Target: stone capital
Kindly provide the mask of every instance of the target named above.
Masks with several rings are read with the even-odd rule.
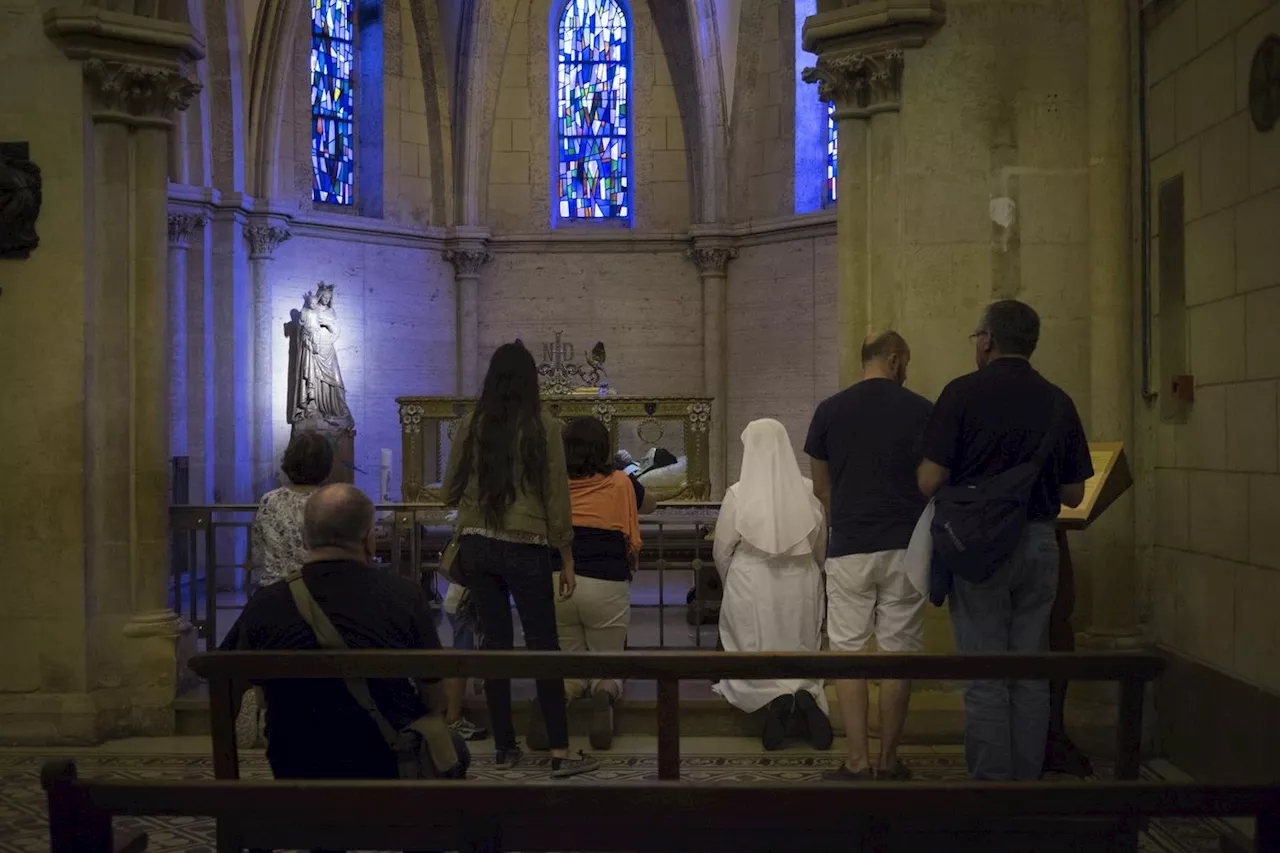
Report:
[[[443,259],[453,265],[456,278],[473,278],[478,277],[482,268],[493,259],[493,254],[485,248],[465,248],[447,249],[442,253]]]
[[[170,248],[188,249],[190,236],[194,231],[207,223],[207,218],[204,214],[180,212],[174,213],[170,212],[167,217],[168,239]]]
[[[905,53],[899,48],[889,48],[871,53],[855,53],[820,56],[815,67],[803,69],[803,80],[808,83],[817,83],[820,100],[835,103],[835,118],[865,118],[877,113],[898,111],[901,106],[901,88]]]
[[[90,85],[93,96],[95,119],[167,123],[171,112],[185,110],[202,86],[182,70],[92,58],[83,63],[84,76]]]
[[[244,230],[244,234],[250,245],[250,260],[268,260],[274,257],[275,250],[291,237],[291,233],[287,228],[276,225],[259,224],[247,226]]]
[[[686,257],[693,262],[702,276],[725,276],[727,264],[738,255],[737,249],[726,246],[697,246],[686,251]]]

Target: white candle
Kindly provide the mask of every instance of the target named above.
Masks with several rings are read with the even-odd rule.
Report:
[[[392,460],[392,453],[391,449],[383,448],[381,452],[380,477],[380,502],[387,502],[389,499],[389,491]]]

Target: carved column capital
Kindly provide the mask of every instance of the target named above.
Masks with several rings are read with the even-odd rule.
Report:
[[[169,68],[91,58],[83,63],[83,71],[92,91],[95,108],[94,117],[99,120],[136,120],[142,123],[167,123],[170,112],[185,110],[194,96],[201,91],[202,85],[179,68]]]
[[[696,246],[686,251],[686,257],[693,262],[702,276],[714,275],[719,276],[725,275],[728,262],[737,257],[738,253],[737,249],[723,246],[700,247]]]
[[[167,218],[168,240],[170,248],[188,249],[190,236],[197,229],[204,226],[208,220],[204,214],[180,212],[176,213],[169,213]]]
[[[902,48],[892,47],[870,52],[856,52],[819,56],[816,66],[804,69],[802,77],[806,83],[818,83],[819,100],[834,102],[836,118],[866,118],[877,113],[898,111],[901,107],[901,92],[904,61],[904,52]]]
[[[285,227],[274,225],[252,225],[244,228],[244,234],[250,245],[250,260],[267,260],[272,259],[277,248],[291,237],[291,232]]]
[[[447,249],[442,253],[443,259],[453,265],[456,278],[473,278],[478,277],[482,268],[493,259],[493,254],[484,248],[460,248],[458,249]]]

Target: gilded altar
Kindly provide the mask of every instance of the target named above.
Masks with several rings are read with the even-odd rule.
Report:
[[[706,501],[710,494],[709,441],[713,399],[704,397],[651,397],[572,393],[543,395],[542,401],[550,413],[563,422],[578,417],[595,417],[609,427],[614,452],[624,448],[634,456],[643,456],[646,448],[674,446],[672,453],[684,459],[683,474],[678,481],[663,481],[650,487],[659,501]],[[446,457],[459,420],[474,407],[474,398],[409,396],[396,398],[402,431],[402,502],[442,503],[439,484],[443,477]]]

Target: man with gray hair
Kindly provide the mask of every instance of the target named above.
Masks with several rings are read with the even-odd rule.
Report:
[[[918,478],[922,494],[939,497],[936,507],[934,568],[939,568],[937,526],[947,504],[945,486],[969,487],[971,497],[1025,474],[1026,504],[1010,503],[1007,493],[998,494],[1013,511],[1010,541],[1017,540],[1008,556],[980,566],[986,577],[935,572],[930,597],[938,604],[948,592],[957,649],[962,652],[1038,652],[1047,650],[1049,621],[1058,586],[1059,554],[1054,525],[1062,504],[1075,507],[1083,501],[1085,481],[1094,473],[1081,420],[1069,396],[1039,374],[1029,361],[1039,341],[1040,319],[1030,306],[1011,299],[990,304],[973,336],[977,371],[953,380],[941,393],[926,430]],[[1037,780],[1043,771],[1051,701],[1047,681],[1011,681],[969,681],[964,688],[966,758],[971,775],[978,780]],[[987,553],[981,530],[968,543],[970,553]],[[986,531],[998,530],[997,517],[987,516]]]
[[[863,380],[819,404],[805,442],[815,493],[826,508],[831,537],[826,561],[827,631],[831,651],[864,652],[873,638],[881,652],[914,652],[923,649],[924,591],[913,588],[906,569],[906,550],[925,503],[915,483],[915,471],[920,459],[919,440],[932,408],[930,402],[904,387],[911,352],[902,336],[893,330],[869,337],[862,346]],[[897,752],[908,709],[911,685],[907,680],[885,680],[880,687],[881,732],[879,757],[870,757],[867,731],[869,692],[866,680],[842,680],[835,683],[846,730],[847,754],[843,763],[823,777],[831,781],[906,780],[911,776]]]
[[[308,550],[299,571],[307,591],[349,649],[440,649],[440,642],[422,586],[374,567],[375,539],[373,502],[361,491],[350,484],[333,484],[317,490],[304,508],[304,537]],[[262,684],[267,706],[267,756],[276,779],[397,779],[397,760],[371,716],[357,702],[341,679],[268,680]],[[247,650],[319,650],[322,644],[299,610],[288,582],[262,588],[247,605],[220,648]],[[418,687],[408,679],[368,679],[369,691],[378,709],[396,731],[445,705],[436,683]],[[468,760],[462,740],[454,739],[464,771]]]

